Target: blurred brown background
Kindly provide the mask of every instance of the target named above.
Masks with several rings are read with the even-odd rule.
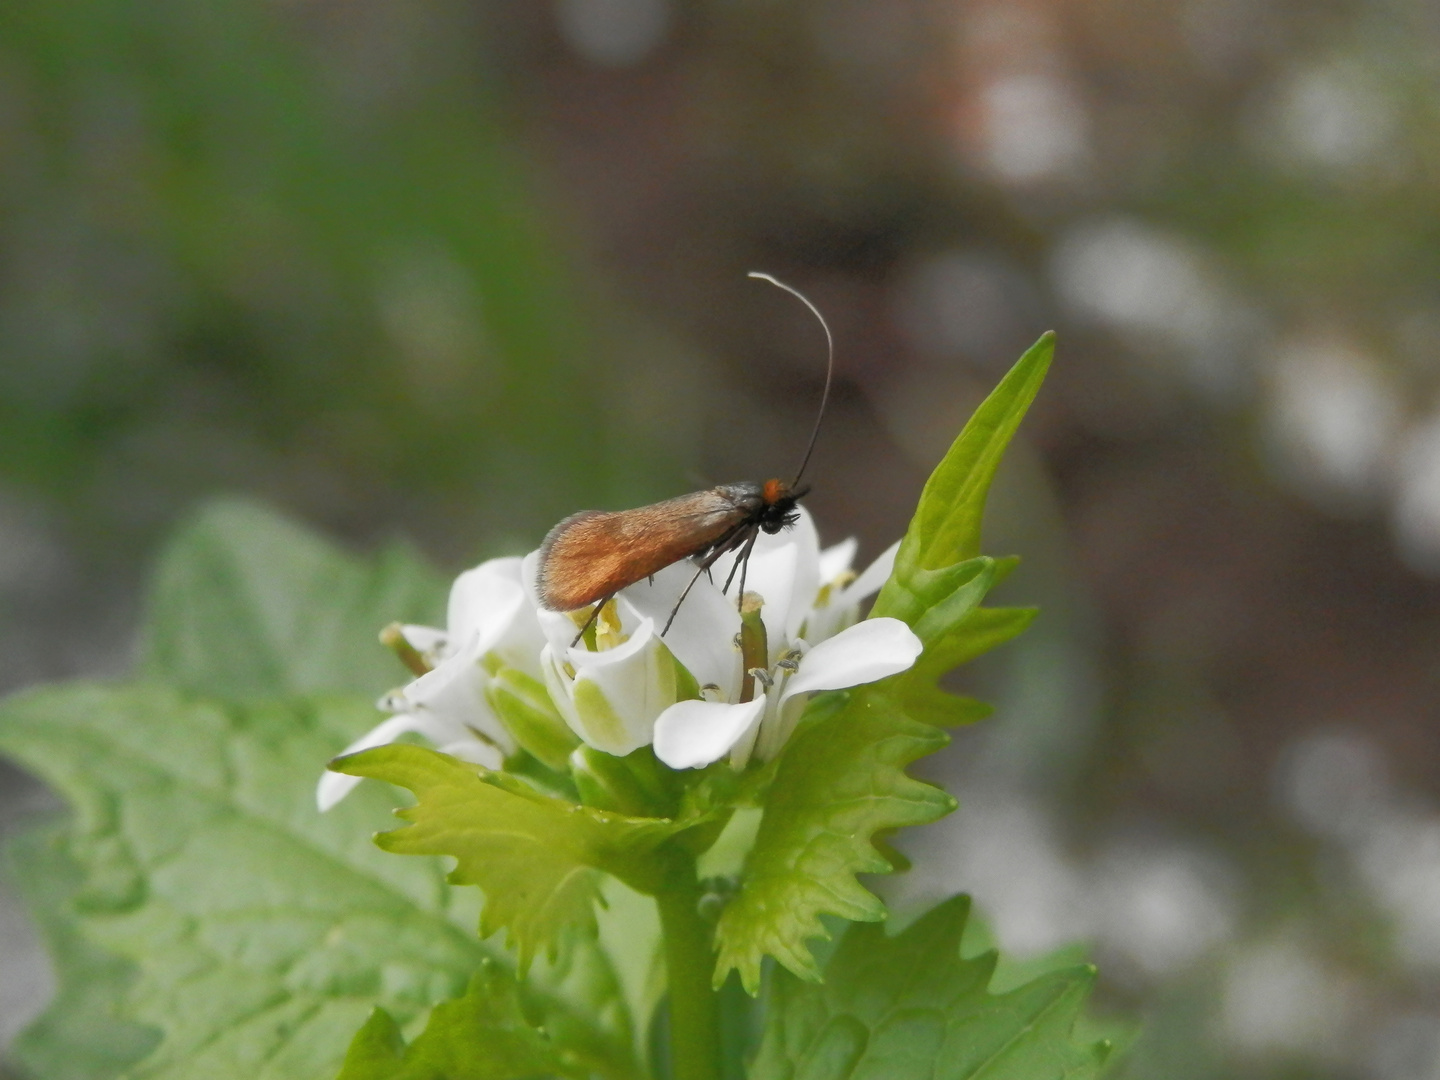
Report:
[[[207,493],[246,491],[360,547],[402,533],[448,568],[531,546],[568,511],[636,504],[710,482],[786,473],[801,452],[824,377],[820,336],[791,300],[743,277],[764,268],[807,290],[837,332],[839,383],[810,477],[823,536],[858,535],[868,556],[900,534],[925,477],[977,401],[1043,329],[1059,331],[1057,364],[994,495],[987,548],[1026,557],[1006,599],[1045,607],[1036,630],[966,676],[1000,710],[925,768],[962,797],[959,814],[907,841],[921,868],[882,886],[901,908],[959,889],[975,892],[1006,948],[1026,955],[1081,938],[1102,967],[1104,1006],[1146,1021],[1125,1076],[1440,1078],[1440,353],[1440,8],[1420,0],[886,0],[563,0],[534,4],[289,0],[10,2],[0,27],[0,688],[126,669],[147,561],[174,520]],[[49,978],[25,919],[0,891],[0,1035],[7,1038],[41,1006]],[[0,774],[0,831],[50,804],[39,785],[7,767]]]

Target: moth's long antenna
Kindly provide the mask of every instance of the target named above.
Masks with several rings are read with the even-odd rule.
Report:
[[[827,372],[819,410],[806,451],[791,486],[795,487],[803,474],[814,449],[829,397],[834,369],[834,348],[833,337],[824,317],[812,302],[798,290],[767,273],[761,272],[750,272],[747,277],[765,281],[789,293],[801,301],[819,321],[827,340]]]

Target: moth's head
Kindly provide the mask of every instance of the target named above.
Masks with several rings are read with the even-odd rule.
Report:
[[[809,492],[809,487],[792,488],[790,484],[778,479],[770,479],[765,482],[762,489],[762,507],[756,519],[758,525],[765,532],[772,535],[792,526],[798,521],[799,515],[796,507],[799,499]]]

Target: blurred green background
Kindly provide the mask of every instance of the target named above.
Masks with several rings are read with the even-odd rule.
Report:
[[[0,25],[0,688],[126,669],[146,565],[175,519],[211,493],[249,493],[361,548],[400,534],[448,569],[535,546],[550,523],[579,508],[630,506],[707,483],[788,473],[803,447],[823,379],[822,340],[795,303],[743,275],[764,268],[804,288],[829,316],[839,344],[837,390],[810,476],[823,536],[859,535],[867,558],[901,533],[925,476],[980,397],[1041,330],[1060,331],[1058,363],[996,492],[988,549],[1026,556],[1008,598],[1045,606],[1035,631],[965,676],[1000,712],[926,767],[962,797],[958,815],[907,840],[918,870],[882,885],[898,907],[973,890],[1007,948],[1023,955],[1084,939],[1102,968],[1104,1005],[1146,1020],[1126,1076],[1440,1079],[1440,105],[1440,9],[1422,0],[809,0],[555,0],[546,3],[8,0]],[[0,1038],[36,1013],[50,984],[32,933],[7,891],[0,891]],[[0,832],[51,804],[35,781],[0,771]]]

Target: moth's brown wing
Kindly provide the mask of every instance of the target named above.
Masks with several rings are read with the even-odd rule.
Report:
[[[702,552],[746,520],[754,513],[747,492],[736,491],[741,485],[727,485],[627,511],[615,512],[588,511],[575,514],[556,525],[545,538],[539,556],[537,588],[541,602],[551,610],[570,612],[608,596],[677,561]]]

